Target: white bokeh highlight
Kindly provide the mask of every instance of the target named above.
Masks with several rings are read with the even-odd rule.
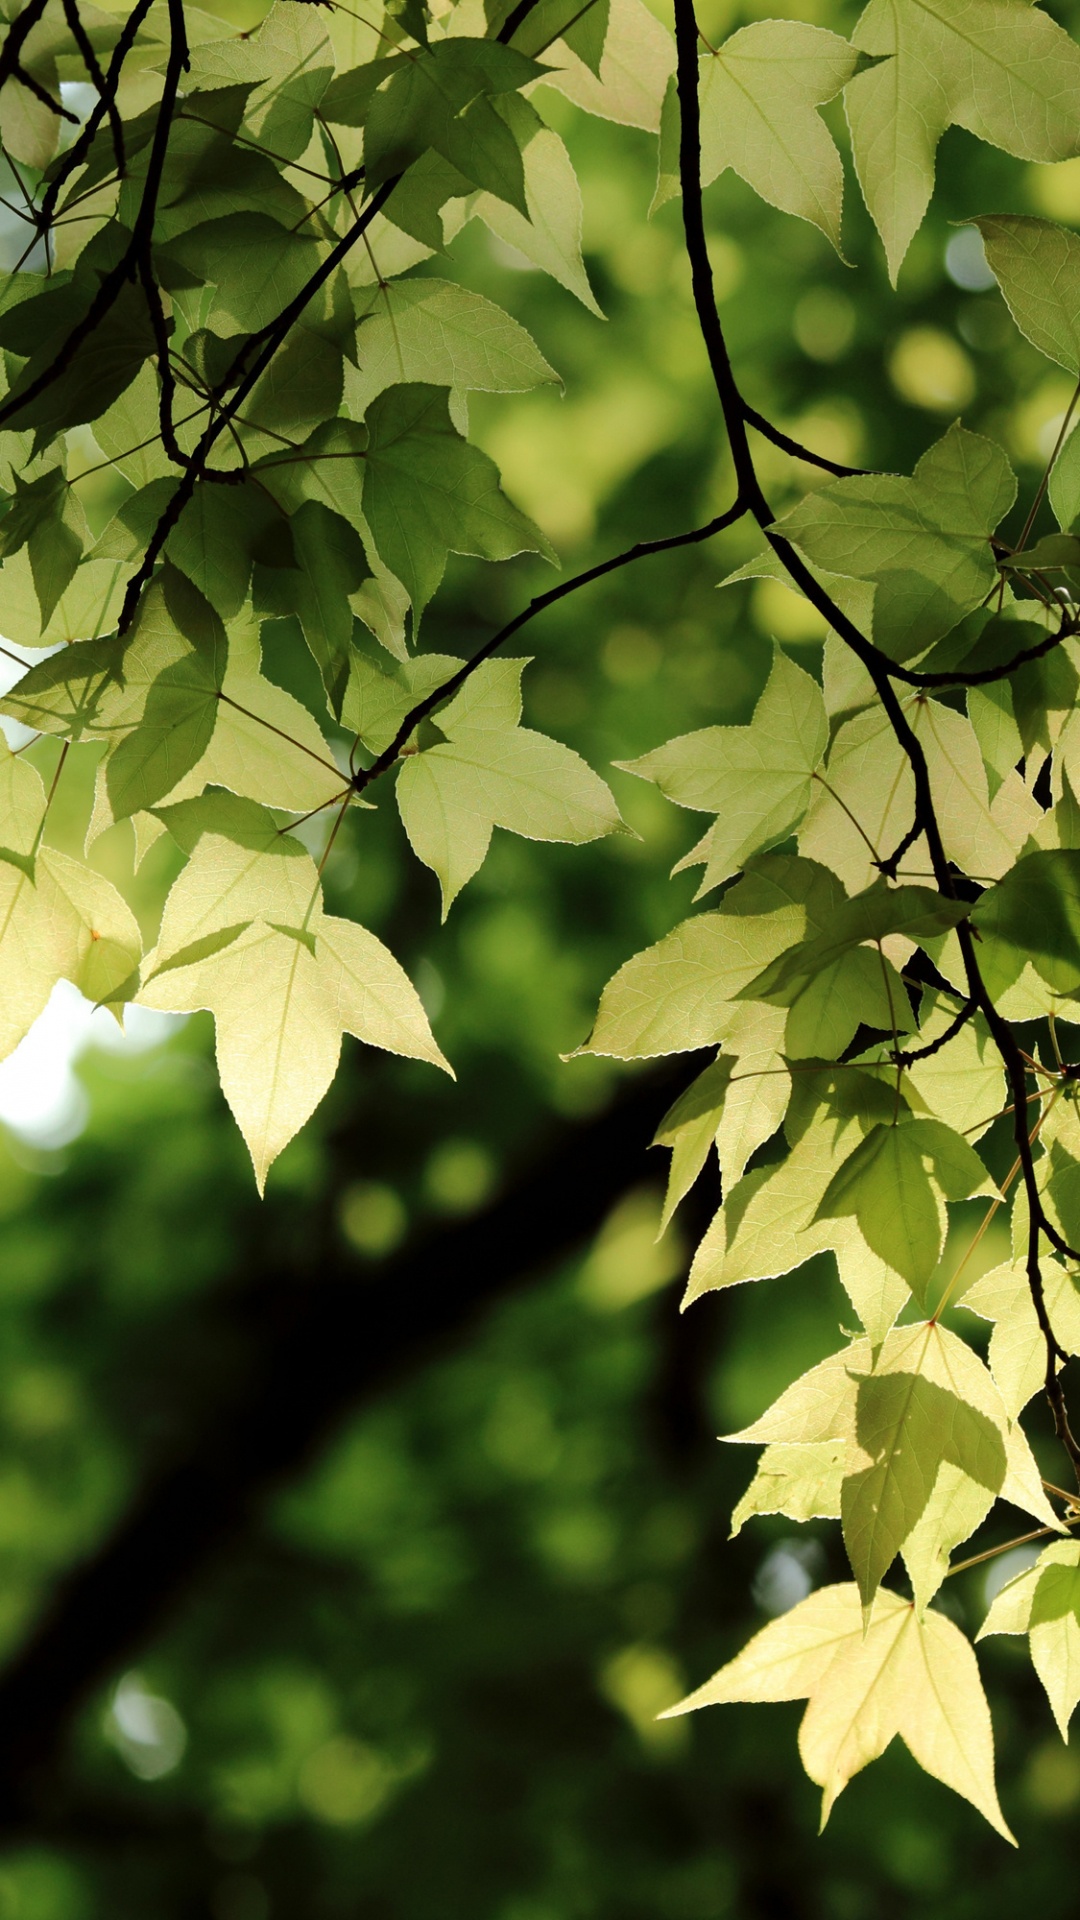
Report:
[[[89,1116],[89,1100],[75,1070],[79,1058],[91,1047],[116,1054],[140,1054],[159,1045],[183,1023],[183,1017],[134,1006],[125,1007],[123,1032],[109,1010],[94,1007],[71,982],[61,980],[54,988],[48,1004],[19,1046],[0,1065],[0,1122],[30,1146],[48,1150],[66,1146],[82,1132]]]

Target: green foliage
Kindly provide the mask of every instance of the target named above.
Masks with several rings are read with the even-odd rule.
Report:
[[[613,765],[713,823],[682,859],[719,898],[625,961],[604,990],[584,1056],[620,1061],[716,1049],[661,1122],[655,1141],[672,1152],[664,1225],[717,1151],[724,1201],[694,1255],[687,1301],[831,1257],[860,1327],[737,1437],[766,1448],[734,1518],[838,1519],[855,1582],[810,1595],[681,1705],[808,1697],[799,1750],[824,1806],[898,1733],[919,1762],[1011,1837],[996,1801],[989,1715],[970,1644],[931,1602],[999,1498],[1063,1533],[1079,1510],[1041,1470],[1019,1417],[1044,1385],[1060,1454],[1080,1469],[1059,1370],[1079,1346],[1080,1134],[1058,1027],[1080,994],[1079,445],[1070,408],[1013,525],[1018,479],[1000,441],[955,422],[900,473],[863,470],[804,446],[750,406],[731,368],[711,279],[700,193],[726,174],[841,247],[843,159],[824,109],[843,92],[855,169],[894,283],[930,205],[938,140],[957,126],[1012,157],[1042,164],[1080,156],[1080,52],[1063,28],[1024,0],[973,0],[965,7],[873,0],[850,36],[801,21],[752,21],[702,53],[691,0],[676,0],[676,40],[635,0],[568,13],[546,0],[522,14],[395,5],[378,22],[278,1],[244,22],[152,0],[118,44],[111,17],[62,7],[33,27],[32,3],[8,22],[0,107],[4,158],[26,201],[29,248],[0,295],[0,572],[8,640],[42,654],[0,701],[53,779],[7,748],[0,770],[1,1052],[13,1051],[61,978],[102,1006],[213,1013],[220,1081],[260,1186],[333,1083],[343,1037],[447,1069],[416,986],[382,939],[323,900],[334,849],[364,861],[367,791],[391,772],[407,845],[440,884],[444,915],[484,864],[494,832],[576,846],[621,833],[621,808],[601,775],[565,743],[522,723],[522,661],[496,649],[578,583],[550,587],[464,655],[419,648],[421,622],[462,558],[559,562],[553,541],[504,490],[492,453],[469,435],[469,395],[526,394],[559,378],[518,318],[446,276],[450,245],[473,219],[597,313],[581,250],[581,201],[550,89],[602,119],[659,134],[657,209],[681,200],[693,297],[731,455],[714,476],[723,508],[692,540],[754,524],[764,556],[724,549],[726,580],[788,585],[828,629],[823,654],[796,665],[778,642],[750,718],[693,727]],[[1044,218],[973,214],[1016,328],[1044,356],[1078,374],[1076,234]],[[998,1597],[984,1632],[1025,1632],[1063,1735],[1076,1702],[1076,1553],[1066,1539]],[[49,838],[58,790],[85,765],[82,859]],[[1012,1258],[959,1288],[965,1265],[1002,1207],[1012,1205]],[[987,1366],[943,1315],[959,1298],[994,1325]],[[59,138],[67,80],[96,92],[81,132]],[[99,847],[114,830],[129,835],[124,892],[107,879]],[[130,860],[169,837],[149,907]],[[818,470],[771,504],[779,456]],[[976,1195],[989,1203],[965,1250],[949,1259]],[[883,1585],[899,1558],[911,1594]],[[773,444],[757,465],[747,423]],[[135,904],[157,935],[144,954]]]

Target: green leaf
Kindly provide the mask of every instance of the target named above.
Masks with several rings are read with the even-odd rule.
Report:
[[[786,950],[805,925],[805,908],[793,903],[768,914],[740,916],[728,911],[701,914],[684,922],[669,935],[623,964],[604,989],[594,1027],[584,1050],[628,1060],[693,1049],[719,1042],[737,1013],[736,993],[773,955]]]
[[[313,717],[299,701],[263,676],[258,628],[254,622],[240,621],[230,626],[228,664],[223,682],[214,731],[206,750],[176,791],[177,801],[211,784],[260,803],[305,814],[345,799],[345,775],[338,770],[330,749]],[[109,823],[102,810],[96,807],[94,828],[99,830]]]
[[[169,535],[166,550],[171,561],[198,589],[223,620],[238,614],[247,596],[253,563],[268,556],[275,565],[289,552],[289,532],[283,516],[255,481],[246,481],[236,487],[200,482]]]
[[[369,190],[406,168],[433,148],[471,181],[527,212],[520,150],[511,130],[495,109],[493,96],[513,91],[537,77],[544,69],[511,47],[465,37],[455,37],[436,44],[393,73],[384,88],[372,97],[365,124],[366,184]]]
[[[557,133],[545,126],[529,103],[517,94],[502,96],[499,110],[513,130],[522,150],[527,218],[506,201],[488,193],[475,194],[469,201],[455,201],[445,214],[448,241],[458,218],[478,217],[497,236],[571,292],[598,318],[604,318],[592,292],[582,257],[582,199],[576,175],[565,146]]]
[[[349,598],[370,575],[362,539],[346,519],[317,500],[308,500],[293,514],[289,527],[296,567],[281,566],[280,562],[260,570],[256,577],[255,604],[258,611],[280,615],[294,612],[299,616],[309,648],[317,664],[334,714],[340,713],[350,672],[353,613]]]
[[[941,1051],[906,1068],[907,1079],[934,1116],[972,1141],[986,1130],[1005,1105],[1005,1080],[1001,1060],[981,1013],[974,1015]],[[930,994],[923,1001],[917,1046],[929,1045],[946,1031],[957,1011],[955,1002]]]
[[[323,99],[334,71],[334,55],[324,18],[310,7],[272,6],[255,32],[215,39],[194,49],[191,73],[211,88],[256,82],[245,116],[250,134],[275,155],[299,161],[312,138],[315,109]]]
[[[360,925],[323,914],[317,872],[308,856],[279,837],[259,853],[209,830],[204,830],[166,902],[158,948],[150,960],[140,1002],[174,1012],[209,1008],[215,1016],[220,1081],[251,1153],[260,1191],[271,1163],[320,1102],[336,1071],[343,1030],[373,1045],[446,1067],[413,986],[387,948]],[[315,954],[297,933],[311,931]],[[210,936],[227,934],[229,939],[215,946]],[[243,920],[251,923],[233,938],[234,929]],[[202,957],[187,958],[196,947]]]
[[[811,794],[811,779],[823,756],[828,737],[828,723],[820,690],[814,681],[775,647],[771,672],[749,726],[709,727],[671,741],[637,760],[614,763],[623,770],[652,781],[678,805],[719,815],[703,849],[695,849],[695,858],[704,858],[707,866],[698,896],[736,872],[753,854],[783,841],[802,820]]]
[[[445,390],[414,382],[389,389],[374,401],[367,415],[369,439],[364,471],[363,506],[381,557],[408,591],[417,620],[441,581],[450,551],[491,559],[502,559],[527,550],[555,559],[545,537],[500,491],[496,468],[487,456],[461,439],[451,423]]]
[[[166,568],[163,578],[165,607],[177,630],[192,644],[189,652],[164,667],[147,688],[138,724],[113,746],[106,764],[106,781],[112,818],[116,821],[148,808],[171,792],[203,755],[213,733],[219,709],[219,698],[226,670],[228,646],[224,627],[209,603],[184,576]]]
[[[621,124],[643,128],[654,134],[659,130],[666,85],[676,63],[674,46],[669,32],[641,0],[610,0],[608,28],[598,74],[572,51],[565,37],[561,45],[549,49],[548,55],[555,63],[546,70],[545,80],[590,114]]]
[[[661,1227],[665,1228],[679,1202],[694,1183],[705,1164],[722,1118],[731,1075],[736,1062],[732,1056],[721,1055],[702,1072],[668,1110],[657,1129],[651,1144],[671,1148],[672,1157]]]
[[[214,289],[214,311],[223,313],[244,330],[255,331],[271,323],[286,306],[298,296],[319,263],[319,250],[312,234],[290,230],[263,212],[237,212],[195,225],[159,251],[159,269],[167,286],[172,265]]]
[[[851,893],[860,894],[879,877],[874,861],[890,855],[911,826],[914,813],[914,783],[910,764],[881,705],[876,702],[837,725],[821,779],[813,784],[809,807],[799,832],[800,853],[829,867]]]
[[[0,702],[0,712],[31,728],[76,740],[104,729],[109,724],[105,716],[111,701],[121,696],[124,683],[122,670],[127,650],[122,642],[112,639],[84,642],[75,649],[55,654],[31,668]]]
[[[30,482],[17,473],[13,475],[15,494],[0,524],[0,561],[26,546],[41,614],[41,627],[45,628],[80,562],[87,528],[84,516],[61,465],[52,467]]]
[[[922,1768],[974,1804],[999,1834],[1015,1844],[1001,1812],[994,1782],[992,1726],[973,1651],[954,1622],[934,1610],[921,1617],[901,1595],[880,1591],[867,1623],[855,1585],[821,1588],[760,1631],[737,1657],[668,1713],[675,1714],[722,1702],[810,1699],[800,1732],[800,1755],[809,1777],[823,1788],[822,1825],[852,1775],[880,1755],[898,1734]]]
[[[410,710],[428,694],[446,685],[463,664],[458,656],[426,654],[395,662],[375,658],[357,646],[353,650],[350,680],[341,716],[343,725],[356,733],[372,754],[379,754],[391,743]]]
[[[871,1252],[854,1221],[820,1220],[815,1216],[824,1191],[861,1131],[861,1124],[851,1115],[809,1126],[796,1138],[786,1159],[746,1174],[732,1187],[695,1254],[684,1306],[711,1290],[786,1274],[818,1253],[834,1251],[842,1281],[860,1318],[881,1338],[907,1300],[909,1290],[894,1269]]]
[[[917,940],[946,930],[968,915],[968,905],[916,885],[892,887],[881,877],[864,892],[835,906],[822,931],[813,931],[742,988],[739,998],[771,1000],[776,1005],[788,1005],[801,986],[832,965],[835,961],[867,941],[878,942],[895,932]]]
[[[438,713],[437,726],[448,740],[406,758],[397,781],[398,808],[414,852],[438,875],[442,889],[444,919],[454,898],[485,858],[493,826],[498,826],[531,839],[584,843],[616,830],[622,821],[607,785],[569,747],[516,724],[520,713],[519,679],[524,662],[504,660],[481,666],[454,701]]]
[[[965,1198],[986,1181],[986,1169],[976,1153],[960,1135],[936,1120],[920,1119],[897,1125],[876,1124],[834,1175],[820,1202],[816,1219],[854,1215],[869,1245],[900,1272],[918,1294],[924,1288],[940,1256],[943,1239],[943,1212],[934,1188],[951,1201]]]
[[[346,344],[327,338],[324,330],[308,323],[311,313],[310,304],[257,382],[243,409],[243,422],[238,428],[239,438],[250,458],[266,453],[281,453],[283,440],[287,443],[302,437],[321,424],[332,420],[341,407],[344,382],[343,354],[352,347],[352,327]]]
[[[88,867],[52,848],[41,848],[30,874],[27,862],[16,864],[10,858],[0,859],[0,962],[4,970],[5,991],[0,1009],[0,1059],[10,1054],[45,1006],[58,979],[68,978],[93,1001],[103,1002],[130,997],[136,985],[142,943],[133,914],[112,884]],[[4,761],[5,789],[14,795],[20,816],[6,828],[9,836],[25,844],[32,818],[36,830],[45,813],[45,795],[38,775],[23,764],[13,780]]]
[[[154,809],[155,816],[167,829],[185,855],[192,855],[204,833],[217,835],[250,852],[271,855],[275,858],[302,860],[309,859],[305,848],[285,831],[289,824],[287,816],[229,792],[212,790],[187,800]],[[172,951],[179,951],[173,939]]]
[[[1028,1633],[1032,1662],[1043,1685],[1063,1741],[1068,1739],[1069,1722],[1080,1698],[1080,1542],[1071,1540],[1053,1543],[1043,1550],[1034,1565],[1010,1580],[995,1597],[977,1639],[998,1633]]]
[[[930,699],[915,706],[912,715],[913,728],[924,749],[935,807],[947,856],[971,877],[983,881],[999,878],[1012,865],[1017,849],[1037,826],[1041,812],[1017,773],[1010,767],[991,805],[988,780],[979,741],[972,724],[952,708]],[[910,860],[916,871],[925,871],[925,841]]]
[[[1065,850],[1031,852],[1021,858],[997,885],[987,891],[969,912],[980,939],[979,954],[980,968],[992,993],[1000,993],[1018,977],[1026,959],[1031,959],[1043,979],[1057,992],[1072,993],[1080,984],[1080,854]]]
[[[846,1450],[844,1441],[827,1441],[804,1445],[773,1445],[765,1448],[751,1483],[732,1512],[731,1538],[736,1537],[748,1519],[759,1514],[781,1514],[799,1521],[838,1517],[840,1509],[841,1483]]]
[[[1061,28],[1025,0],[967,0],[961,9],[950,0],[871,0],[852,35],[853,45],[879,62],[850,81],[845,95],[856,168],[868,207],[882,238],[893,283],[932,194],[937,143],[949,126],[957,125],[1020,159],[1046,163],[1070,158],[1080,148],[1080,51]]]
[[[1047,1347],[1032,1300],[1025,1259],[1006,1262],[982,1276],[963,1294],[960,1302],[967,1310],[994,1322],[988,1354],[990,1368],[1010,1418],[1015,1420],[1032,1397],[1046,1386]],[[1066,1352],[1080,1353],[1080,1289],[1075,1278],[1054,1259],[1043,1257],[1041,1264],[1044,1298],[1053,1331]]]
[[[93,421],[113,404],[137,376],[141,366],[154,352],[155,340],[142,291],[125,282],[107,313],[55,378],[33,398],[13,407],[4,424],[12,432],[35,428],[35,448],[41,448],[62,429]],[[55,364],[71,331],[67,328],[36,350],[13,382],[4,405],[11,405]]]
[[[422,277],[365,290],[356,300],[360,331],[361,369],[347,379],[347,402],[352,415],[361,419],[378,393],[395,384],[421,382],[473,391],[506,392],[526,390],[545,382],[556,382],[558,378],[524,329],[505,312],[481,296],[438,279]]]
[[[699,70],[703,185],[707,185],[730,167],[769,204],[816,224],[839,251],[843,177],[839,153],[816,109],[835,97],[860,66],[860,54],[839,35],[802,21],[765,19],[739,29],[716,50],[700,57]],[[661,127],[659,174],[654,209],[680,192],[678,164],[679,120],[677,93],[672,82],[666,96]]]
[[[950,1552],[976,1529],[1005,1485],[1008,1470],[1007,1427],[1003,1408],[983,1365],[963,1342],[935,1324],[895,1329],[857,1388],[856,1441],[868,1463],[859,1471],[847,1471],[842,1488],[842,1515],[845,1544],[866,1606],[899,1551],[903,1551],[920,1610],[925,1607],[945,1575]]]
[[[893,659],[904,662],[949,631],[986,596],[997,575],[989,537],[1013,502],[1017,484],[1003,452],[995,444],[956,425],[917,462],[912,479],[881,474],[839,480],[811,493],[775,526],[813,564],[875,583],[873,639]]]
[[[738,1181],[752,1155],[772,1137],[783,1120],[792,1091],[792,1080],[784,1053],[786,1017],[784,1011],[756,1006],[743,1008],[728,1025],[725,1049],[736,1058],[734,1073],[716,1133],[716,1145],[725,1191]]]
[[[608,0],[588,0],[584,8],[579,0],[540,0],[514,30],[510,43],[523,52],[539,57],[558,39],[563,38],[594,75],[598,75],[607,31],[610,10]],[[490,2],[484,7],[491,32],[500,31],[511,14],[511,7],[502,0],[493,6]]]
[[[1043,354],[1076,375],[1080,375],[1080,323],[1076,312],[1080,295],[1080,239],[1067,229],[1048,221],[1028,216],[980,216],[971,222],[982,234],[987,258],[1018,328]]]
[[[1074,429],[1066,440],[1051,470],[1048,491],[1049,501],[1059,525],[1064,531],[1073,531],[1080,514],[1080,435]]]
[[[1008,555],[1002,563],[1007,570],[1034,573],[1080,567],[1080,538],[1070,534],[1045,535],[1032,548]]]

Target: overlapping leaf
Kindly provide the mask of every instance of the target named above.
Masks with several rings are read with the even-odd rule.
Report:
[[[1015,498],[1016,481],[999,446],[956,425],[917,462],[912,478],[883,474],[839,480],[812,493],[776,525],[813,564],[875,584],[873,637],[892,659],[905,661],[951,630],[985,596],[997,576],[989,538]]]

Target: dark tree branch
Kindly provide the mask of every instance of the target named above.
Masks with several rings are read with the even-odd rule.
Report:
[[[744,421],[780,449],[792,456],[829,473],[838,478],[866,476],[868,470],[836,463],[825,456],[817,454],[776,426],[744,400],[740,405]]]
[[[304,1246],[326,1246],[324,1257],[301,1263],[255,1246],[249,1284],[221,1306],[223,1344],[236,1344],[251,1362],[244,1393],[211,1412],[201,1429],[144,1491],[98,1554],[62,1581],[19,1653],[0,1676],[0,1823],[18,1824],[32,1805],[34,1775],[55,1759],[71,1718],[87,1697],[136,1654],[220,1551],[256,1521],[261,1503],[285,1478],[297,1474],[347,1415],[468,1334],[485,1310],[575,1251],[594,1234],[621,1193],[641,1179],[655,1123],[686,1076],[685,1061],[637,1077],[604,1114],[587,1122],[562,1127],[551,1145],[483,1212],[408,1247],[366,1275],[333,1239],[332,1199]]]
[[[226,371],[222,385],[227,387],[244,365],[257,341],[263,340],[262,347],[228,399],[202,433],[171,500],[155,526],[139,568],[127,584],[117,629],[121,635],[130,627],[142,595],[168,537],[201,478],[238,483],[245,478],[243,467],[227,471],[207,469],[206,463],[217,440],[231,426],[246,399],[314,295],[318,292],[369,226],[399,183],[400,174],[382,183],[348,231],[329,252],[307,283],[270,326],[250,337]]]
[[[518,0],[516,4],[496,36],[497,40],[504,44],[508,44],[515,33],[533,11],[539,0]]]
[[[881,874],[889,879],[896,880],[900,861],[916,842],[922,831],[922,822],[918,812],[911,826],[901,839],[892,854],[875,862]]]
[[[116,105],[115,86],[111,76],[106,78],[84,27],[76,0],[63,0],[65,18],[82,57],[91,81],[98,88],[99,104],[108,117],[113,145],[117,173],[123,176],[125,164],[125,149],[121,119]]]
[[[1072,636],[1075,630],[1072,624],[1065,622],[1057,632],[1048,635],[1046,639],[1019,652],[1006,663],[996,667],[969,671],[922,672],[889,662],[886,667],[892,677],[919,688],[949,687],[976,687],[995,683],[1005,679],[1026,663],[1043,657],[1061,644],[1064,639]]]
[[[45,13],[47,0],[28,0],[28,4],[9,26],[3,46],[0,50],[0,88],[16,74],[22,48],[29,34]]]
[[[33,94],[35,98],[58,118],[77,125],[78,121],[77,116],[54,97],[42,83],[21,64],[17,64],[11,77]]]
[[[943,1033],[933,1041],[919,1048],[907,1050],[893,1049],[892,1060],[901,1067],[907,1067],[919,1061],[930,1058],[945,1048],[957,1035],[973,1016],[976,1010],[976,1002],[970,997],[964,1003]]]
[[[134,43],[139,29],[154,0],[139,0],[127,18],[113,51],[102,92],[80,134],[66,154],[62,166],[50,183],[42,202],[39,220],[43,229],[49,226],[54,216],[63,187],[86,158],[106,113],[115,109],[115,98],[124,62]]]

